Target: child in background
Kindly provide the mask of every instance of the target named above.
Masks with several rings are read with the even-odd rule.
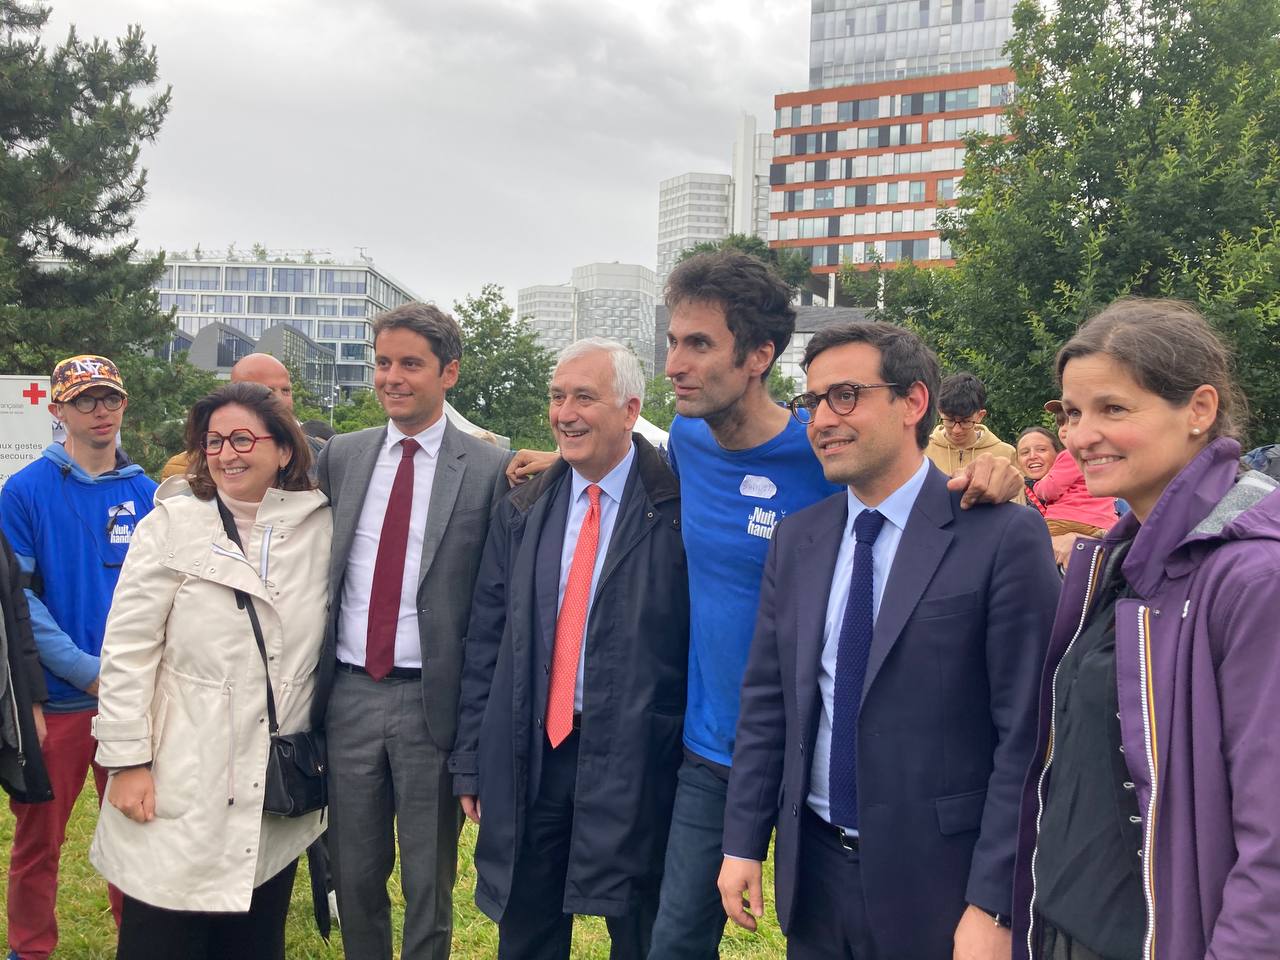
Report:
[[[1052,466],[1033,486],[1034,495],[1045,505],[1044,515],[1051,536],[1055,537],[1065,534],[1075,534],[1087,536],[1101,536],[1112,526],[1117,518],[1115,500],[1109,497],[1095,497],[1089,494],[1082,471],[1068,450],[1063,449],[1057,456]],[[1053,415],[1058,426],[1058,439],[1064,442],[1067,431],[1067,420],[1060,400],[1052,400],[1045,404],[1045,409]]]

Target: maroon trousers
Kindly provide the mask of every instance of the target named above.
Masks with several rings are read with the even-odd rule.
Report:
[[[58,931],[55,911],[60,853],[68,821],[91,768],[100,804],[108,781],[106,771],[93,762],[96,743],[91,734],[92,710],[68,713],[46,713],[47,736],[42,748],[54,799],[38,804],[9,803],[16,820],[8,881],[8,940],[10,949],[23,960],[46,960],[57,945]],[[108,898],[117,927],[120,922],[122,895],[115,887],[108,885]]]

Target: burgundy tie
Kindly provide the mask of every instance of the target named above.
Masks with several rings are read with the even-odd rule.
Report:
[[[405,561],[414,485],[413,455],[421,447],[415,439],[407,438],[400,441],[402,454],[388,500],[379,542],[370,596],[366,649],[365,668],[371,679],[381,680],[390,672],[394,664],[396,634],[402,595]]]

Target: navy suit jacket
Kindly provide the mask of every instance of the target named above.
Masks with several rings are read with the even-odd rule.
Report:
[[[881,958],[950,960],[954,929],[967,902],[1004,915],[1010,914],[1019,795],[1034,743],[1038,680],[1060,585],[1045,524],[1036,511],[1012,503],[961,511],[941,472],[931,467],[897,549],[876,621],[859,718],[857,771],[862,875],[868,921]],[[842,492],[785,519],[775,531],[763,575],[759,613],[743,687],[725,819],[724,853],[763,861],[776,823],[775,880],[779,921],[786,932],[794,912],[799,868],[799,844],[821,704],[818,682],[830,583],[848,514],[848,496]]]

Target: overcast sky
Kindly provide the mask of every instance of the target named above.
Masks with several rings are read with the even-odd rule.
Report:
[[[512,305],[521,285],[567,282],[575,264],[616,260],[655,266],[658,181],[692,170],[728,173],[738,119],[743,110],[757,115],[761,132],[772,130],[772,96],[806,87],[809,0],[114,0],[55,0],[45,43],[60,41],[73,22],[83,36],[116,37],[138,22],[158,52],[161,79],[173,87],[172,108],[156,142],[143,150],[150,188],[135,231],[144,247],[223,252],[232,241],[245,251],[256,241],[275,249],[321,249],[342,260],[355,259],[357,246],[419,296],[446,305],[489,282],[502,284]]]

